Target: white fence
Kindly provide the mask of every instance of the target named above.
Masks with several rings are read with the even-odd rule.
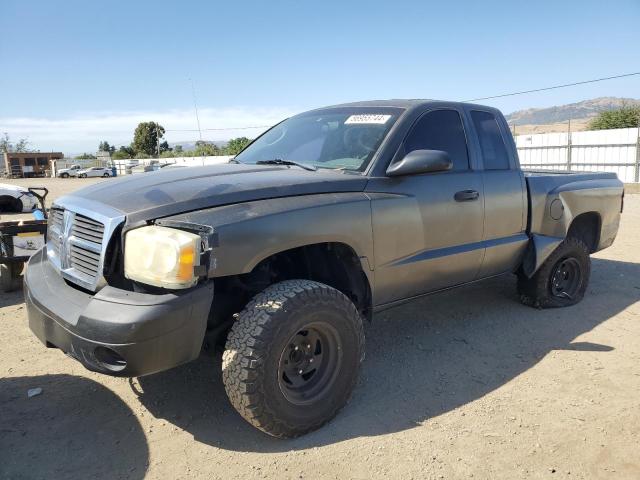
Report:
[[[575,132],[522,135],[516,135],[515,139],[521,164],[524,169],[539,169],[613,172],[617,174],[620,180],[627,183],[640,181],[640,128],[619,129]]]
[[[216,164],[227,163],[232,156],[224,155],[219,156],[209,156],[187,157],[175,157],[155,159],[131,159],[113,160],[112,162],[116,169],[118,175],[124,175],[130,173],[132,167],[143,166],[150,166],[154,164],[161,165],[172,164],[188,166],[200,166]]]
[[[212,156],[190,157],[177,157],[160,159],[160,163],[167,163],[178,164],[188,166],[201,166],[215,164],[228,163],[233,156],[227,155],[222,155],[218,156]]]

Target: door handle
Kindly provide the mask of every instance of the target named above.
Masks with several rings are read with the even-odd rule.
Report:
[[[473,201],[478,199],[479,197],[479,192],[475,190],[464,190],[458,192],[454,195],[454,199],[458,202]]]

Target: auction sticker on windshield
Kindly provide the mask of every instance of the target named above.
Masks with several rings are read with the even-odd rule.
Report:
[[[357,115],[352,115],[345,120],[345,124],[385,124],[391,117],[391,115],[379,114],[361,114]]]

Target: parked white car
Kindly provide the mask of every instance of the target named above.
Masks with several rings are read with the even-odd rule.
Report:
[[[29,192],[26,188],[18,186],[6,184],[0,184],[0,212],[9,212],[13,213],[30,212],[38,207],[38,202],[36,197]]]
[[[93,167],[78,171],[78,178],[97,177],[109,177],[113,175],[113,170],[109,167]]]
[[[56,175],[61,178],[76,177],[79,171],[83,170],[83,168],[79,165],[75,164],[68,168],[60,169],[58,170]]]

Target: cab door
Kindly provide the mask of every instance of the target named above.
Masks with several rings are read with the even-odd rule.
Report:
[[[381,305],[471,281],[477,277],[484,251],[482,243],[484,206],[481,172],[471,169],[466,134],[460,110],[453,108],[428,110],[416,121],[401,146],[405,154],[418,149],[442,150],[448,153],[453,162],[453,167],[450,171],[393,177],[376,177],[371,179],[366,190],[371,197],[375,263],[375,305]]]
[[[526,232],[527,204],[525,179],[517,161],[517,153],[506,124],[495,110],[469,107],[468,113],[473,125],[481,155],[482,175],[484,190],[485,215],[483,239],[486,249],[479,276],[483,278],[511,271],[519,266],[528,241]]]

